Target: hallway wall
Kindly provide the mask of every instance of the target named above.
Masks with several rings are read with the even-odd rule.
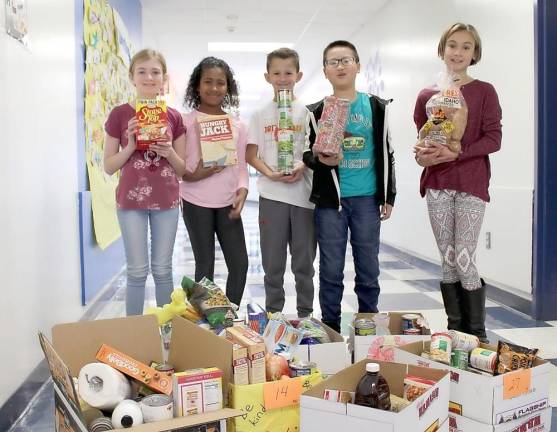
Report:
[[[487,280],[527,297],[531,291],[532,218],[534,162],[534,83],[533,2],[528,0],[513,2],[512,8],[506,0],[474,1],[452,0],[432,0],[427,3],[402,0],[391,0],[361,29],[355,31],[351,39],[357,46],[361,59],[361,72],[357,83],[360,90],[367,90],[394,100],[390,114],[396,161],[398,194],[393,218],[382,226],[383,241],[438,263],[439,256],[429,224],[425,202],[419,195],[418,190],[421,168],[415,163],[411,149],[416,140],[416,131],[413,121],[413,113],[416,97],[420,89],[433,83],[444,64],[437,57],[437,45],[442,32],[452,23],[460,21],[475,25],[482,37],[483,57],[479,64],[468,69],[472,76],[493,83],[498,92],[503,112],[503,135],[502,150],[491,156],[492,176],[490,191],[492,202],[488,205],[477,253],[480,272]],[[306,84],[304,98],[316,101],[319,96],[314,91],[330,91],[330,87],[321,76],[313,76],[312,83]],[[486,249],[485,234],[491,231],[491,249]]]
[[[0,129],[2,136],[2,167],[0,174],[2,210],[0,214],[0,260],[1,264],[0,284],[2,288],[0,326],[0,337],[4,355],[0,356],[0,370],[4,371],[0,393],[0,407],[43,357],[37,338],[38,329],[47,330],[57,323],[77,320],[83,312],[80,302],[77,194],[76,106],[74,12],[74,0],[28,0],[29,46],[25,47],[7,35],[4,28],[4,6],[0,7],[0,101]]]

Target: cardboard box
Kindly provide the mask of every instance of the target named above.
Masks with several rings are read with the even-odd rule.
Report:
[[[426,334],[418,335],[402,335],[402,316],[408,313],[415,313],[413,312],[388,312],[390,318],[389,325],[389,329],[391,332],[391,336],[359,336],[355,335],[354,326],[350,326],[349,347],[353,354],[353,361],[357,362],[368,357],[369,350],[372,345],[376,345],[380,360],[392,361],[394,353],[394,344],[404,344],[412,342],[430,339],[431,333],[429,329],[424,329]],[[371,313],[356,313],[354,316],[354,321],[361,318],[367,318],[371,319],[375,314]],[[417,312],[417,315],[423,316]]]
[[[250,328],[237,326],[239,327],[230,327],[226,328],[226,338],[230,341],[246,347],[248,354],[248,363],[249,383],[252,384],[263,383],[266,381],[265,358],[265,344],[261,336]]]
[[[435,431],[441,430],[448,417],[449,385],[449,376],[447,371],[437,370],[413,366],[365,359],[345,369],[307,391],[301,397],[301,429],[305,432],[339,431],[344,430],[370,430],[382,432]],[[377,362],[380,366],[380,372],[388,382],[391,393],[401,397],[403,393],[403,380],[406,374],[410,374],[437,381],[435,385],[404,409],[398,413],[360,406],[324,400],[323,395],[325,389],[331,389],[349,391],[355,391],[359,381],[365,373],[365,365],[370,362]]]
[[[494,425],[482,423],[459,415],[449,411],[449,428],[450,432],[543,432],[551,432],[552,408],[549,407],[543,410],[535,412],[529,415],[512,421]]]
[[[541,410],[548,407],[550,376],[550,364],[538,358],[530,370],[531,376],[530,390],[525,394],[508,399],[504,399],[503,392],[504,379],[514,372],[496,376],[487,376],[455,368],[420,356],[423,351],[429,351],[429,342],[420,341],[400,347],[395,350],[395,361],[427,367],[450,370],[450,408],[452,412],[489,425],[495,425],[515,417],[526,416],[537,410]],[[495,346],[481,344],[481,347],[497,351]]]
[[[84,418],[75,389],[72,377],[77,376],[83,365],[96,361],[95,356],[101,345],[105,343],[146,364],[153,362],[162,362],[163,356],[160,333],[156,317],[150,315],[55,325],[52,330],[52,343],[42,334],[38,335],[53,378],[55,394],[56,432],[87,432]],[[216,366],[223,371],[224,382],[228,383],[232,375],[232,344],[208,331],[202,329],[182,318],[174,318],[169,361],[178,371],[201,367]],[[174,431],[195,425],[199,425],[243,414],[238,410],[224,409],[208,413],[141,425],[128,430],[140,432]]]
[[[314,318],[311,319],[316,322],[325,329],[331,341],[330,343],[311,345],[299,345],[293,353],[293,356],[305,361],[310,361],[315,363],[318,370],[325,375],[331,375],[336,373],[345,368],[351,364],[351,359],[348,346],[343,336],[324,324]]]

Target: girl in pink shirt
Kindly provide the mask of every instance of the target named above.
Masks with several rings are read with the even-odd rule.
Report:
[[[489,154],[498,151],[501,145],[501,110],[496,91],[491,84],[470,77],[467,72],[468,67],[477,63],[481,57],[481,40],[475,28],[471,25],[456,23],[444,32],[438,46],[438,55],[444,62],[454,84],[460,88],[468,107],[467,125],[461,140],[461,153],[454,153],[447,147],[437,143],[425,148],[415,147],[417,163],[424,168],[420,184],[420,192],[426,198],[431,225],[441,255],[442,271],[441,291],[448,319],[448,329],[458,330],[477,335],[482,342],[487,342],[485,326],[485,283],[479,276],[475,261],[475,253],[486,204],[489,200],[488,190],[490,175]],[[416,103],[414,118],[418,131],[427,121],[425,104],[437,90],[425,89],[420,92]]]
[[[151,239],[151,269],[156,289],[156,301],[159,306],[169,302],[173,288],[172,265],[172,253],[176,235],[179,212],[178,180],[185,172],[185,133],[180,113],[171,108],[167,109],[169,128],[165,140],[150,145],[149,150],[138,150],[136,140],[137,124],[135,106],[127,103],[116,107],[110,113],[105,125],[104,170],[111,175],[120,170],[120,178],[116,193],[117,213],[126,253],[127,268],[126,315],[138,315],[143,313],[145,284],[149,269],[148,230],[150,225]],[[155,99],[161,90],[167,77],[166,61],[161,54],[153,50],[145,49],[138,52],[132,59],[130,67],[130,78],[137,91],[137,99]]]
[[[235,118],[231,120],[233,140],[237,151],[238,163],[234,165],[204,167],[201,153],[197,116],[224,115],[227,109],[238,107],[239,102],[237,86],[232,71],[225,61],[212,57],[207,57],[196,66],[191,75],[186,92],[184,105],[194,110],[183,117],[187,131],[186,138],[187,171],[180,186],[180,196],[182,200],[184,221],[188,232],[195,260],[195,280],[199,281],[204,277],[214,280],[215,233],[219,241],[228,270],[226,289],[226,295],[235,304],[240,305],[246,281],[248,262],[241,212],[245,202],[248,190],[248,175],[245,157],[247,134],[245,125]]]

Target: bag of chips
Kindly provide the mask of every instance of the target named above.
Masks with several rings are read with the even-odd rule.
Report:
[[[304,331],[304,335],[301,344],[324,343],[329,343],[330,339],[324,327],[318,322],[309,318],[305,318],[300,320],[296,328]]]
[[[440,78],[437,84],[439,91],[432,96],[426,103],[427,122],[423,125],[419,132],[419,140],[417,145],[421,147],[428,147],[435,143],[441,144],[446,146],[453,152],[460,153],[461,149],[461,141],[467,123],[468,109],[464,98],[460,89],[456,86],[452,75],[443,74]]]
[[[213,328],[218,327],[229,327],[233,325],[233,321],[236,316],[233,306],[220,287],[219,287],[210,280],[204,277],[201,281],[196,282],[189,278],[184,276],[181,284],[186,294],[188,300],[206,319]]]
[[[507,342],[499,341],[497,352],[498,353],[496,369],[496,374],[501,374],[523,368],[531,368],[536,357],[538,349],[531,349]]]

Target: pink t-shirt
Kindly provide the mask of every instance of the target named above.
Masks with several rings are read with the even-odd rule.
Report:
[[[131,210],[143,209],[161,210],[179,207],[179,189],[178,180],[174,170],[166,158],[158,156],[152,152],[136,150],[121,168],[120,180],[116,192],[116,200],[118,209]],[[128,104],[124,104],[113,108],[105,124],[105,130],[108,135],[119,140],[122,148],[128,144],[127,131],[128,121],[135,116],[135,109]],[[180,113],[169,107],[167,113],[170,126],[171,139],[174,140],[181,136],[185,131]]]
[[[223,208],[232,204],[237,192],[240,188],[248,189],[249,180],[245,156],[247,140],[247,128],[242,122],[233,118],[232,122],[233,138],[235,142],[238,155],[238,164],[225,167],[221,172],[195,182],[181,181],[180,186],[180,197],[186,201],[198,206],[210,208]],[[186,169],[191,172],[195,171],[201,158],[198,128],[196,124],[197,115],[207,115],[195,110],[183,116],[184,125],[187,131],[186,136]]]

